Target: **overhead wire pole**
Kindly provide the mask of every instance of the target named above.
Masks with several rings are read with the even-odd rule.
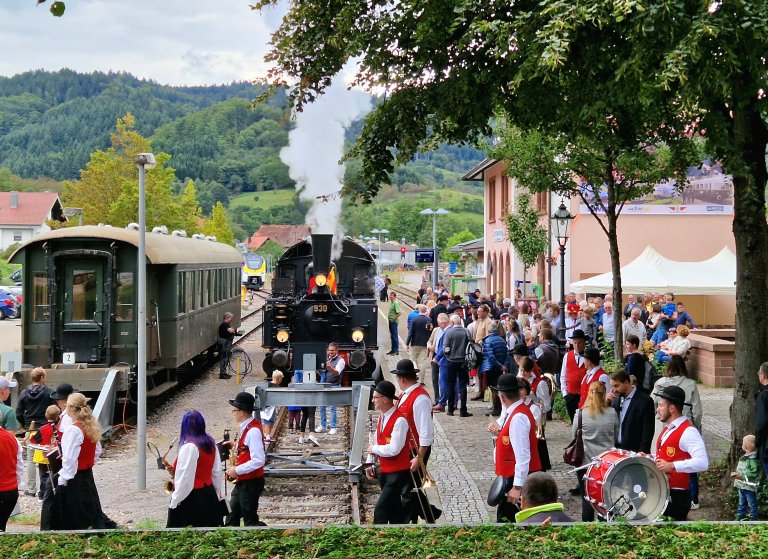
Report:
[[[155,167],[155,159],[152,153],[139,153],[136,158],[136,162],[139,172],[139,221],[137,261],[137,320],[138,330],[137,353],[137,447],[138,454],[137,463],[137,490],[146,490],[146,447],[147,431],[146,427],[147,405],[146,367],[147,363],[146,340],[147,331],[146,316],[146,215],[146,193],[145,182],[146,170]]]
[[[431,215],[433,222],[433,259],[434,257],[433,266],[433,289],[436,290],[439,279],[439,256],[436,241],[436,219],[437,215],[446,215],[450,212],[442,208],[436,209],[438,210],[425,209],[420,212],[421,215]]]

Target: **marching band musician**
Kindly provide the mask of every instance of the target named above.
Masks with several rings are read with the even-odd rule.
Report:
[[[691,424],[683,413],[684,405],[691,405],[685,402],[685,391],[677,386],[667,386],[654,394],[660,398],[657,405],[657,412],[661,420],[665,425],[657,440],[655,460],[657,469],[667,475],[670,488],[670,500],[663,514],[679,521],[685,521],[692,505],[689,488],[690,474],[708,470],[708,459],[705,444],[698,430]]]
[[[19,487],[23,485],[23,454],[21,444],[10,431],[0,427],[0,532],[5,532],[7,523],[18,500],[19,494]]]
[[[46,408],[45,413],[46,424],[41,427],[30,439],[34,443],[46,447],[53,448],[58,445],[59,437],[58,424],[60,420],[61,410],[57,405],[53,404]],[[40,483],[40,500],[44,500],[51,491],[51,485],[52,481],[51,477],[49,460],[43,450],[35,449],[33,458],[34,462],[38,464]]]
[[[242,520],[246,526],[267,526],[259,520],[258,511],[259,499],[265,487],[264,473],[265,457],[263,431],[260,421],[252,416],[254,409],[255,400],[254,396],[246,392],[240,392],[229,402],[232,407],[233,416],[239,424],[239,435],[236,445],[236,465],[227,469],[226,474],[228,478],[237,480],[231,495],[230,504],[231,512],[227,518],[226,526],[240,526]],[[235,442],[229,442],[230,446],[234,446]]]
[[[215,527],[222,526],[226,508],[224,501],[221,460],[214,440],[206,431],[204,418],[198,410],[186,411],[182,418],[180,431],[178,456],[174,464],[174,488],[169,505],[167,528],[192,526],[197,527]]]
[[[48,508],[44,506],[41,518],[41,528],[49,528],[55,530],[65,530],[114,528],[118,525],[103,513],[92,470],[95,461],[101,453],[101,426],[93,416],[85,396],[79,393],[71,393],[67,399],[66,413],[73,423],[61,429],[62,467],[59,472],[56,490],[45,502],[53,501]]]
[[[398,387],[402,392],[397,400],[396,409],[406,418],[409,428],[409,433],[407,440],[411,458],[410,463],[410,469],[418,486],[421,487],[424,481],[423,477],[431,452],[431,448],[434,441],[434,428],[431,399],[429,393],[418,381],[417,372],[412,361],[408,359],[401,359],[391,372],[395,377]],[[432,524],[442,512],[430,505],[421,491],[417,491],[417,497],[422,505],[414,507],[411,523],[417,523],[420,511],[430,517],[424,520]]]
[[[406,524],[411,518],[410,495],[412,480],[410,472],[411,460],[409,447],[406,443],[408,431],[408,421],[393,403],[397,399],[394,385],[388,381],[380,381],[374,389],[373,400],[375,409],[381,412],[377,423],[376,434],[376,444],[369,447],[368,453],[378,456],[380,465],[379,481],[381,492],[374,510],[374,524]],[[376,475],[372,466],[366,470],[367,479],[373,479]]]
[[[512,487],[507,494],[506,499],[499,504],[497,510],[497,522],[514,522],[515,515],[519,510],[519,503],[523,484],[529,473],[541,470],[537,445],[535,420],[529,408],[520,398],[520,389],[524,387],[515,375],[507,373],[499,376],[497,388],[503,407],[507,409],[504,425],[498,431],[495,449],[495,464],[496,474],[512,480]],[[489,426],[490,431],[496,430]]]
[[[68,383],[60,383],[55,390],[50,396],[51,400],[59,407],[62,413],[61,413],[57,427],[58,432],[62,433],[67,426],[72,425],[73,421],[67,412],[67,401],[69,396],[74,393],[74,389],[72,385]]]

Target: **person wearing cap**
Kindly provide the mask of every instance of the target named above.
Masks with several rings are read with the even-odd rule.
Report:
[[[408,422],[404,415],[396,408],[394,402],[397,398],[395,387],[390,381],[380,381],[374,389],[373,400],[375,409],[380,412],[376,428],[376,443],[368,447],[368,453],[378,457],[380,471],[378,475],[381,492],[374,510],[374,524],[404,524],[410,522],[412,513],[411,494],[413,479],[411,472],[411,454],[407,443],[408,429]],[[366,469],[367,479],[373,479],[376,475],[372,466]]]
[[[607,396],[607,403],[610,404],[613,398],[610,378],[600,366],[601,358],[600,351],[594,347],[590,347],[584,351],[585,374],[580,385],[580,398],[578,404],[578,409],[582,408],[586,400],[590,384],[596,381],[602,382],[606,389],[605,393]]]
[[[497,506],[497,522],[515,522],[515,513],[519,512],[519,503],[522,487],[529,473],[542,470],[538,452],[535,420],[529,408],[520,398],[520,389],[525,386],[514,375],[507,373],[500,376],[496,389],[499,394],[502,405],[506,410],[506,417],[503,425],[498,431],[495,448],[495,468],[496,474],[512,480],[512,489],[507,493],[507,497]]]
[[[429,317],[434,328],[438,326],[437,319],[438,316],[443,313],[448,314],[447,309],[448,302],[450,298],[444,294],[440,294],[437,300],[437,304],[430,310]]]
[[[9,430],[0,427],[0,532],[5,532],[7,522],[18,501],[19,489],[23,484],[23,453],[21,444]]]
[[[206,431],[205,419],[197,409],[184,412],[181,423],[177,458],[174,462],[173,491],[170,501],[166,527],[170,528],[197,527],[215,527],[222,526],[226,507],[223,501],[224,497],[221,460],[215,441]]]
[[[17,386],[17,381],[4,377],[0,377],[0,428],[6,429],[10,431],[16,431],[20,429],[20,426],[17,420],[15,410],[4,403],[10,397],[11,389]]]
[[[417,371],[412,361],[408,359],[398,361],[396,368],[391,371],[401,392],[395,408],[407,419],[408,429],[407,441],[411,456],[410,469],[414,475],[416,483],[420,487],[423,481],[422,476],[423,470],[428,463],[434,438],[434,426],[430,396],[424,386],[418,382]],[[421,507],[415,506],[411,522],[416,523]],[[422,499],[422,493],[418,491],[417,496],[425,507],[429,505],[426,499]],[[427,518],[427,523],[434,523],[434,518]]]
[[[245,526],[266,526],[259,519],[258,513],[259,499],[265,487],[264,472],[265,456],[262,425],[259,420],[253,417],[255,398],[249,392],[239,392],[234,399],[229,400],[234,418],[239,423],[239,433],[236,445],[236,465],[228,468],[225,472],[228,478],[237,480],[230,499],[230,513],[226,521],[226,526],[241,526],[241,519]],[[230,440],[230,446],[235,446],[234,442]]]
[[[653,395],[658,396],[657,414],[665,425],[657,440],[655,460],[657,469],[667,475],[670,488],[670,500],[663,514],[679,521],[685,521],[692,504],[689,486],[690,474],[706,471],[708,467],[708,458],[704,441],[700,434],[683,413],[686,395],[684,390],[678,386],[665,386]]]
[[[576,410],[579,408],[579,402],[581,398],[581,385],[586,373],[586,368],[583,355],[586,345],[586,336],[582,330],[576,329],[572,335],[572,349],[567,352],[563,360],[561,368],[559,381],[569,417],[572,423]]]
[[[30,437],[34,434],[37,429],[46,423],[46,408],[51,405],[50,390],[45,386],[46,372],[42,367],[36,367],[30,372],[31,384],[20,393],[16,406],[16,418],[19,424],[23,427]],[[25,480],[27,488],[24,494],[34,496],[37,492],[37,479],[34,458],[35,450],[28,444],[26,454],[26,471]]]

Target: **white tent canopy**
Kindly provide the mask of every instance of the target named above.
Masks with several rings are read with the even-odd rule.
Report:
[[[710,259],[697,262],[683,262],[667,259],[649,245],[633,262],[621,268],[622,289],[624,293],[671,292],[677,295],[735,295],[736,265],[736,256],[726,247]],[[580,293],[607,293],[612,291],[613,274],[609,272],[571,284],[571,290]]]

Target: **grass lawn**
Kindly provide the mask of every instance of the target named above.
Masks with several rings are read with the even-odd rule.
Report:
[[[249,192],[240,194],[231,198],[229,206],[229,210],[239,207],[243,207],[267,209],[276,206],[284,206],[293,204],[293,197],[296,192],[292,189],[286,189],[284,190],[258,192]],[[258,196],[258,200],[254,199]]]

